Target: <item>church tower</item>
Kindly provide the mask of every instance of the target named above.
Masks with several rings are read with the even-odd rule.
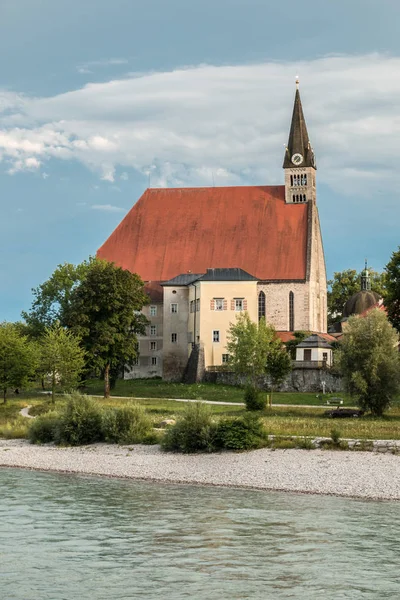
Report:
[[[314,153],[310,143],[302,107],[299,90],[299,82],[297,78],[294,106],[288,143],[285,152],[283,167],[285,171],[285,199],[286,203],[302,203],[316,201],[316,189],[315,185],[316,173],[316,163]]]

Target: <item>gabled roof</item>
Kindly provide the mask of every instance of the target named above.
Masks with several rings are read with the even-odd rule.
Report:
[[[237,282],[244,281],[257,281],[257,278],[251,275],[242,269],[238,268],[217,268],[215,269],[208,269],[205,275],[201,276],[201,281],[233,281]]]
[[[304,160],[299,166],[304,167],[308,167],[312,166],[316,169],[314,155],[310,142],[304,116],[298,86],[296,91],[289,138],[284,159],[283,168],[292,168],[296,166],[292,163],[291,159],[294,154],[298,153],[302,155]]]
[[[172,189],[148,189],[97,252],[98,256],[138,274],[145,280],[166,281],[180,273],[205,273],[208,268],[225,268],[232,265],[251,273],[259,280],[306,280],[306,270],[308,204],[285,204],[285,186],[244,186],[239,187],[182,188]]]
[[[220,268],[216,269],[207,269],[206,274],[181,274],[161,284],[163,286],[184,286],[189,285],[197,281],[215,281],[213,282],[230,281],[238,282],[245,281],[257,281],[257,278],[254,277],[240,268]]]
[[[295,347],[300,348],[320,348],[331,349],[332,347],[321,335],[317,334],[313,334],[305,339]]]
[[[159,282],[150,281],[145,284],[144,289],[145,292],[148,296],[150,300],[153,304],[163,304],[163,290]]]
[[[163,286],[184,286],[189,285],[200,279],[202,276],[202,274],[193,274],[181,274],[161,284]]]

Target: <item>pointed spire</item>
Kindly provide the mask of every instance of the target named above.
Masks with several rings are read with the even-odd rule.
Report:
[[[361,290],[364,291],[370,291],[371,289],[371,279],[370,274],[368,270],[367,263],[367,259],[365,259],[365,267],[361,274]]]
[[[283,168],[304,167],[315,167],[315,160],[313,151],[309,139],[301,102],[299,88],[299,79],[296,75],[296,87],[295,98],[290,131],[284,159]],[[291,160],[295,155],[297,162]]]

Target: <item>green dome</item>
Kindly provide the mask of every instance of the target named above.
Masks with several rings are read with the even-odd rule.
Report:
[[[345,303],[343,311],[343,317],[347,318],[353,315],[358,315],[363,313],[370,308],[377,304],[381,298],[379,294],[370,290],[363,290],[356,293]]]

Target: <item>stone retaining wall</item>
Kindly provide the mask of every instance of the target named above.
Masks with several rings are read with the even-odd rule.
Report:
[[[336,393],[342,391],[342,382],[340,376],[332,373],[325,369],[319,369],[293,369],[292,371],[284,381],[275,391],[288,392],[302,392],[323,393],[323,387],[322,382],[325,382],[325,393]],[[213,383],[231,385],[240,385],[245,383],[244,378],[237,377],[233,372],[221,371],[206,371],[204,377],[204,381]],[[260,389],[269,389],[270,385],[267,376],[259,379],[259,385]]]

